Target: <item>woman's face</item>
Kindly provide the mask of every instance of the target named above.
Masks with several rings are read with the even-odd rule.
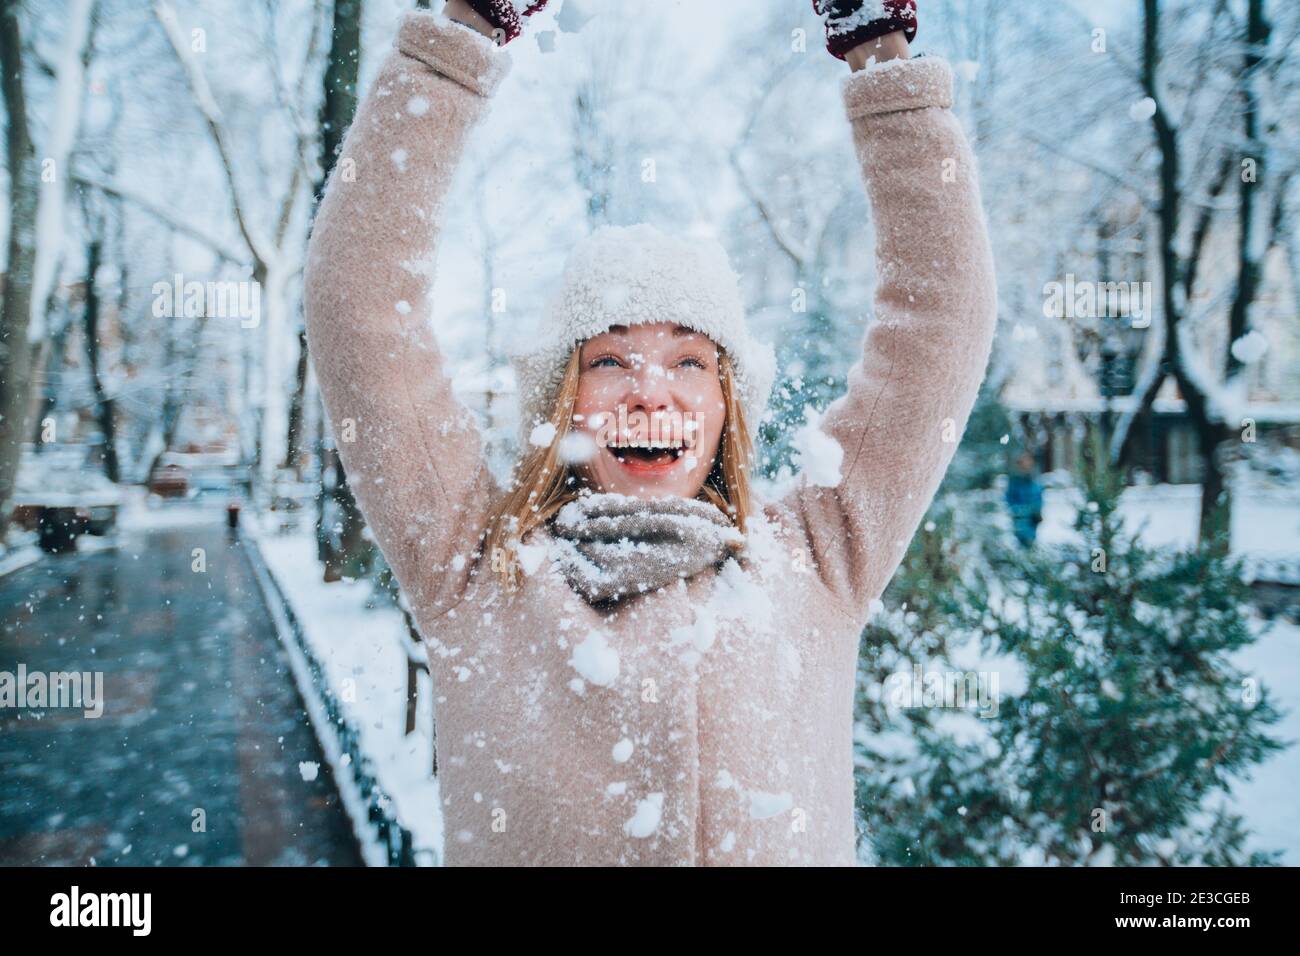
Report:
[[[670,496],[695,497],[709,474],[720,443],[726,413],[716,345],[705,335],[668,321],[627,326],[617,325],[581,344],[580,373],[572,429],[593,439],[595,448],[588,460],[573,466],[596,490],[648,498]]]

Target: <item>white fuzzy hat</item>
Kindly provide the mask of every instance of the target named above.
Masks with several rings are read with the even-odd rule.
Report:
[[[646,223],[630,226],[601,226],[573,249],[566,264],[561,286],[546,312],[537,339],[526,352],[511,356],[518,382],[521,444],[526,448],[533,426],[549,419],[568,358],[577,343],[605,331],[613,324],[628,325],[672,321],[700,332],[725,349],[732,362],[738,395],[751,429],[755,429],[765,409],[777,366],[773,346],[753,339],[747,325],[736,274],[731,268],[726,252],[716,240],[697,240],[668,236]]]

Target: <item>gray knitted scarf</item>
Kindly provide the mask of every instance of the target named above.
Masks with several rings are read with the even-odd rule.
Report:
[[[657,589],[720,564],[728,555],[729,543],[742,544],[745,537],[717,507],[704,501],[679,497],[643,499],[612,493],[585,494],[562,507],[550,524],[556,543],[556,560],[571,586],[592,604],[608,602]]]

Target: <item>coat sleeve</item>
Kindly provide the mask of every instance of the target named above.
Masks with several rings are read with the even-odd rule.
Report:
[[[785,504],[802,526],[817,573],[834,596],[865,623],[871,602],[879,597],[895,571],[948,466],[962,434],[987,365],[996,322],[996,292],[992,260],[973,156],[952,107],[952,70],[943,59],[924,57],[890,62],[846,77],[842,94],[875,221],[877,279],[874,320],[865,333],[861,355],[848,374],[847,392],[828,407],[819,425],[844,451],[838,485],[813,485],[805,475],[788,494]]]
[[[473,415],[454,397],[430,322],[430,291],[446,193],[470,133],[510,66],[509,56],[485,37],[439,16],[418,10],[404,15],[394,47],[387,55],[348,132],[315,219],[305,266],[304,305],[309,352],[348,478],[365,519],[420,621],[453,606],[468,577],[466,554],[476,540],[467,532],[483,519],[492,482]]]

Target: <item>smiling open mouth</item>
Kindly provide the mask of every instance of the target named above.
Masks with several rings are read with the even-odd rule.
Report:
[[[664,440],[653,441],[640,439],[629,440],[609,445],[610,452],[625,465],[664,466],[670,465],[682,457],[687,450],[682,443]]]

